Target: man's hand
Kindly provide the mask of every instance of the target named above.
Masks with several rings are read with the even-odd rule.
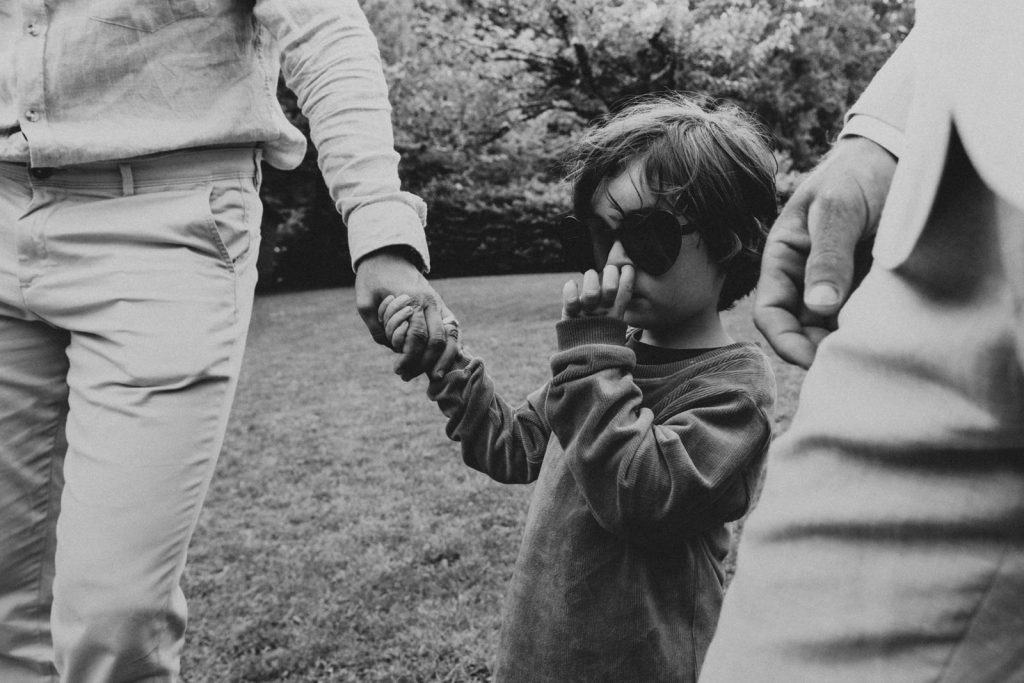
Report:
[[[375,342],[390,347],[390,341],[378,317],[378,308],[387,295],[407,294],[412,312],[408,320],[408,327],[399,358],[395,363],[395,372],[407,381],[429,370],[435,377],[440,376],[450,363],[458,348],[458,340],[446,334],[442,320],[452,315],[441,298],[417,269],[408,260],[396,253],[383,250],[369,254],[358,262],[355,285],[357,308]]]
[[[584,316],[604,316],[622,319],[632,295],[635,273],[633,266],[627,264],[621,268],[608,264],[600,275],[594,270],[589,270],[584,273],[581,285],[574,280],[567,281],[563,287],[563,303],[562,320]]]
[[[855,286],[866,270],[856,257],[873,238],[897,162],[887,150],[865,138],[852,137],[839,140],[825,159],[798,188],[780,214],[767,239],[754,309],[754,323],[781,358],[805,368],[810,367],[820,341],[836,328],[836,316]]]
[[[385,336],[393,351],[400,353],[404,350],[410,328],[410,323],[416,311],[412,304],[413,300],[409,295],[402,294],[397,296],[389,295],[382,300],[378,308],[378,320],[383,327]],[[449,368],[450,362],[455,360],[457,353],[461,349],[459,322],[450,314],[442,319],[448,342],[455,342],[446,346],[446,351],[435,367],[434,377],[441,377]],[[453,350],[449,359],[447,360],[449,350]]]

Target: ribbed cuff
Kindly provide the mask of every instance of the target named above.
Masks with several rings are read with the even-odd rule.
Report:
[[[559,351],[587,344],[608,344],[620,346],[625,345],[627,327],[625,322],[619,319],[601,316],[581,317],[559,321],[556,325],[556,331]]]

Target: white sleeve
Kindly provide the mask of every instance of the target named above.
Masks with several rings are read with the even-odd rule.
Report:
[[[373,250],[392,245],[407,245],[415,249],[429,268],[429,258],[425,235],[426,206],[420,198],[401,190],[391,118],[391,109],[377,41],[357,0],[257,0],[254,11],[258,21],[268,29],[281,48],[282,73],[288,86],[296,93],[300,107],[310,122],[311,136],[318,153],[318,161],[324,180],[348,230],[348,241],[353,264]]]
[[[903,152],[905,128],[909,109],[914,96],[916,40],[912,31],[874,77],[860,97],[846,114],[845,123],[839,137],[859,136],[871,139],[899,158]]]

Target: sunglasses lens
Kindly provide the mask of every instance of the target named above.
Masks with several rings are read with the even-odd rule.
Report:
[[[612,231],[597,217],[581,221],[571,216],[562,223],[568,233],[587,233],[594,260],[593,266],[599,266],[605,263],[616,240],[620,241],[629,257],[638,268],[651,275],[662,275],[671,268],[679,254],[684,228],[673,214],[667,211],[656,211],[643,214],[629,214],[624,217],[618,229]]]
[[[637,216],[635,221],[629,221],[629,225],[622,225],[621,235],[625,249],[637,267],[651,275],[662,275],[670,269],[678,256],[681,244],[682,230],[678,219],[672,214],[666,211],[656,211],[649,214]]]

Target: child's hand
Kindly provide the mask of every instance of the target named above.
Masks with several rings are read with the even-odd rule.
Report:
[[[394,352],[402,353],[405,348],[415,307],[410,295],[402,294],[397,296],[389,295],[382,300],[377,312],[378,320],[384,328],[385,337]],[[449,369],[461,350],[459,323],[452,313],[445,307],[443,322],[447,344],[445,349],[431,373],[434,378],[441,378]],[[396,365],[395,374],[402,374]],[[412,376],[403,376],[404,380],[412,379]]]
[[[566,282],[563,288],[563,320],[585,316],[604,316],[622,319],[632,295],[635,273],[634,266],[626,264],[620,268],[610,264],[604,267],[602,276],[592,269],[583,274],[582,285],[573,280]]]
[[[386,338],[393,351],[400,353],[403,349],[409,328],[409,322],[413,315],[415,309],[410,303],[412,298],[404,293],[398,296],[389,295],[382,300],[378,309],[378,320],[384,328]]]

